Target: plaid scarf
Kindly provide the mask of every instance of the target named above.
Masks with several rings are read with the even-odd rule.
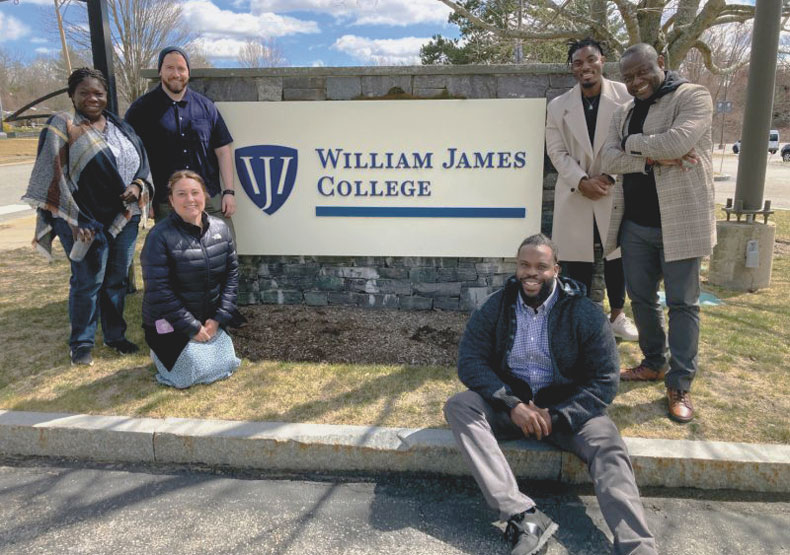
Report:
[[[85,117],[78,113],[61,112],[50,117],[40,134],[37,155],[27,191],[22,199],[38,210],[36,228],[33,245],[51,261],[51,245],[53,238],[52,217],[64,218],[72,227],[106,232],[114,238],[132,218],[131,208],[136,202],[124,204],[119,197],[129,184],[123,183],[117,168],[116,160],[102,132],[95,129]],[[136,148],[140,158],[140,164],[132,182],[140,187],[141,193],[137,203],[141,210],[144,226],[153,187],[146,153],[140,140],[130,126],[109,112],[104,112],[105,118],[117,126]]]

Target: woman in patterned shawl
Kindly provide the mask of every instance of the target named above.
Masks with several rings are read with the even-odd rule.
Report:
[[[72,364],[91,365],[97,325],[100,318],[105,344],[123,354],[134,353],[139,347],[125,338],[126,324],[123,315],[129,268],[133,256],[140,220],[147,215],[147,203],[153,192],[147,156],[140,140],[131,128],[116,116],[106,111],[108,86],[102,73],[89,67],[74,70],[68,80],[68,94],[74,106],[74,113],[57,113],[50,118],[40,135],[36,160],[24,200],[37,209],[38,215],[34,245],[51,260],[51,240],[57,235],[71,263],[69,314],[71,325],[70,346]]]

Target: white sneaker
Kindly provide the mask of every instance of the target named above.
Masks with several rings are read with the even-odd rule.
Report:
[[[612,323],[611,321],[612,330],[615,336],[625,341],[638,341],[638,330],[632,321],[624,313],[620,313]]]

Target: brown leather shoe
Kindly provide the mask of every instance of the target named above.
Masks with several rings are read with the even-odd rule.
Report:
[[[667,388],[668,410],[669,418],[677,422],[684,423],[688,423],[693,419],[694,411],[689,392],[671,388]]]
[[[620,379],[623,381],[656,381],[663,380],[666,372],[666,367],[659,370],[655,370],[640,364],[638,366],[621,370],[620,375]]]

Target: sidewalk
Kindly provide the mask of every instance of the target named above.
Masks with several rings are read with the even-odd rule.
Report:
[[[36,217],[36,213],[26,213],[23,215],[8,215],[5,220],[0,220],[0,234],[2,234],[2,241],[0,241],[0,252],[10,250],[26,247],[32,248],[31,243],[33,238],[35,227]]]
[[[198,464],[288,472],[353,473],[383,473],[396,472],[465,475],[469,472],[449,430],[301,424],[269,422],[219,421],[172,418],[163,419],[0,411],[0,455],[58,457],[107,462]],[[721,489],[790,493],[790,446],[776,445],[625,438],[639,486]],[[587,470],[577,457],[532,440],[504,443],[504,451],[516,474],[522,479],[551,480],[575,484],[588,482]]]

